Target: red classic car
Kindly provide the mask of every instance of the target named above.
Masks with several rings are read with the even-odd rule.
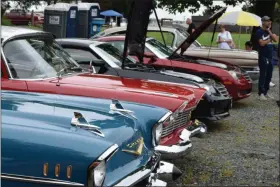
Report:
[[[252,82],[249,76],[246,71],[242,70],[239,66],[224,62],[208,58],[196,57],[191,57],[183,54],[194,41],[200,36],[202,32],[206,29],[226,11],[226,8],[222,8],[199,26],[187,39],[180,44],[178,48],[174,51],[158,41],[154,39],[149,39],[145,41],[141,41],[141,43],[145,44],[145,50],[147,54],[146,56],[151,56],[148,58],[144,58],[144,63],[152,65],[155,68],[164,68],[168,70],[172,70],[178,72],[192,74],[199,76],[203,78],[210,78],[215,80],[224,84],[234,101],[249,97],[251,93],[252,89]],[[104,34],[103,37],[97,38],[94,40],[102,41],[106,41],[111,43],[120,50],[123,51],[125,37],[106,37]],[[143,27],[142,34],[147,28]],[[146,15],[141,19],[150,15]],[[180,50],[180,54],[176,53]],[[111,33],[112,36],[115,33]],[[129,29],[133,29],[133,27]]]
[[[30,12],[25,12],[24,10],[20,9],[13,9],[9,11],[11,12],[5,14],[5,17],[10,20],[12,24],[17,25],[28,25],[32,23],[32,13]],[[34,12],[34,24],[36,25],[43,24],[44,22],[44,14],[39,12]]]
[[[98,98],[113,99],[122,100],[152,105],[158,106],[170,110],[170,114],[164,117],[164,124],[162,137],[160,141],[160,145],[157,150],[164,153],[171,154],[183,153],[190,148],[189,140],[186,136],[186,128],[192,123],[190,120],[192,110],[196,107],[202,96],[206,93],[206,89],[197,88],[187,89],[183,87],[162,83],[157,83],[136,79],[132,79],[113,76],[94,74],[81,68],[55,41],[53,35],[49,33],[27,29],[20,29],[13,27],[6,27],[1,27],[2,33],[2,38],[1,79],[2,83],[1,88],[4,90],[24,91],[83,96]],[[193,131],[199,130],[204,131],[206,130],[200,127]]]

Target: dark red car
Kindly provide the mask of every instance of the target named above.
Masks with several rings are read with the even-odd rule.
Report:
[[[209,58],[193,57],[182,55],[197,38],[216,20],[223,14],[220,13],[226,9],[221,9],[223,10],[217,12],[204,22],[184,41],[179,45],[178,49],[174,51],[169,48],[165,45],[155,39],[149,38],[145,41],[141,41],[145,44],[145,51],[150,58],[144,58],[144,63],[152,65],[155,69],[161,69],[172,70],[177,72],[184,73],[193,74],[205,79],[210,78],[222,83],[227,89],[229,93],[233,99],[235,101],[249,97],[251,95],[252,87],[252,81],[246,71],[242,70],[239,66],[224,62],[215,60]],[[114,36],[108,37],[107,38],[105,34],[99,37],[93,39],[100,41],[109,42],[113,44],[117,48],[121,51],[123,51],[125,36],[120,37]],[[110,32],[110,35],[118,35],[117,29],[115,33]],[[180,54],[176,53],[180,50]],[[144,33],[145,28],[143,28]]]
[[[174,52],[170,49],[165,47],[163,44],[156,40],[149,37],[146,42],[146,49],[147,54],[156,56],[155,60],[152,64],[155,68],[163,68],[173,70],[179,72],[197,75],[203,78],[211,78],[220,82],[226,87],[229,93],[233,99],[235,101],[249,97],[251,95],[252,87],[252,82],[248,74],[237,66],[223,62],[215,60],[197,57],[187,57],[178,55],[174,58],[170,59],[168,55],[170,55]],[[123,50],[123,48],[125,37],[123,36],[112,36],[108,37],[104,37],[95,39],[99,41],[109,42],[119,49],[119,50]],[[144,58],[144,63],[151,64],[151,59],[149,58]]]
[[[5,14],[5,17],[10,20],[12,24],[17,25],[28,25],[32,23],[32,13],[30,12],[25,12],[24,10],[18,9],[12,9],[9,13]],[[34,17],[34,23],[35,25],[39,25],[44,23],[44,15],[43,13],[35,12],[33,13]]]

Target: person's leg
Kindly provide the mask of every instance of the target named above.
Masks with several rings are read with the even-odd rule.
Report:
[[[265,88],[265,79],[266,75],[265,77],[266,73],[266,63],[265,58],[264,58],[260,56],[259,59],[259,66],[260,72],[258,85],[259,91],[258,93],[259,95],[264,94],[266,89]]]
[[[271,59],[268,59],[269,63],[268,62],[266,70],[265,83],[265,91],[266,89],[265,95],[267,95],[267,93],[270,87],[270,83],[272,79],[273,70],[273,66],[272,61]],[[270,95],[269,97],[272,99],[273,99]]]
[[[276,86],[275,85],[271,80],[269,86],[272,87]],[[272,64],[272,77],[273,75],[273,68],[274,66],[272,62]]]

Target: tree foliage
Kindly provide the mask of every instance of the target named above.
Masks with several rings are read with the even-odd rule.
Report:
[[[189,12],[194,13],[196,12],[203,6],[207,7],[211,9],[215,8],[215,6],[213,4],[213,0],[157,0],[157,7],[160,8],[165,8],[171,13],[176,13],[177,11],[181,13],[185,11],[186,8],[187,10],[188,8]],[[235,6],[240,3],[244,1],[245,0],[223,0],[223,1],[226,5],[230,5]]]

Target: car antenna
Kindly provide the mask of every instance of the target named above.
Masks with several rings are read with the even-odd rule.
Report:
[[[158,17],[155,7],[153,7],[153,11],[154,11],[157,22],[158,25],[160,30],[161,36],[163,40],[165,47],[167,48],[166,42],[164,37],[160,23]],[[172,61],[170,58],[169,60],[171,64],[172,69],[174,72],[174,68],[172,62]]]
[[[210,54],[210,53],[214,39],[215,34],[217,26],[218,21],[217,18],[214,26],[214,30],[213,30],[211,42],[208,53],[208,57],[206,58],[209,58]]]

